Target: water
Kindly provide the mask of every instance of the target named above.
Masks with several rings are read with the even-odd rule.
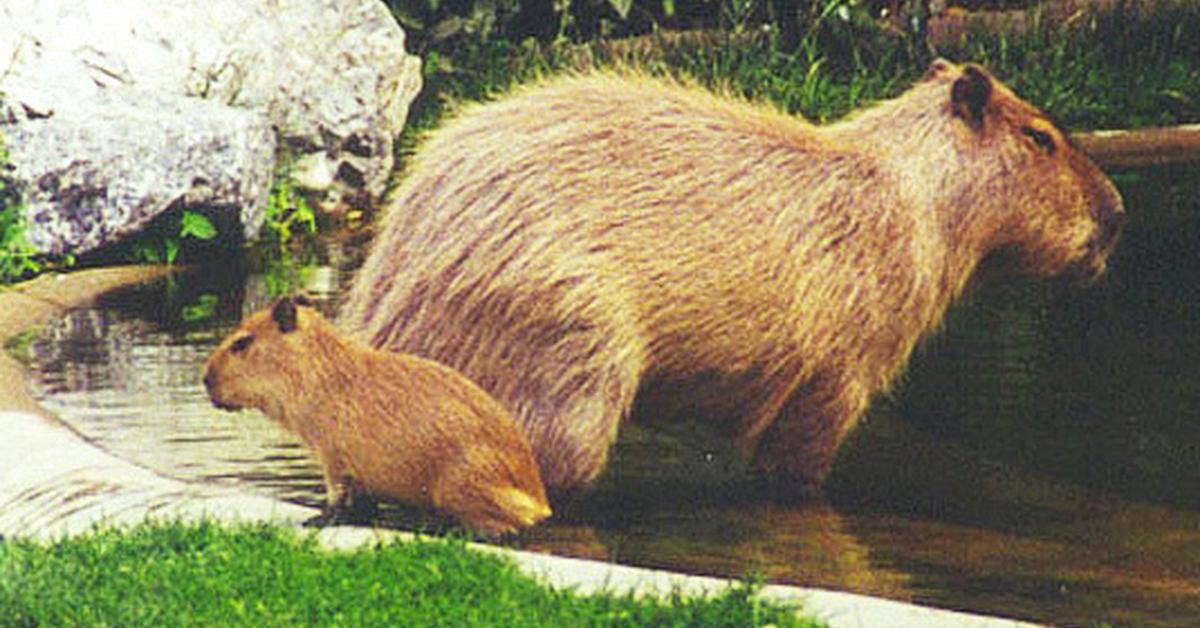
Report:
[[[595,491],[518,541],[528,549],[729,577],[757,573],[773,581],[842,589],[947,607],[1063,624],[1181,626],[1200,622],[1200,422],[1200,186],[1168,170],[1121,180],[1132,220],[1106,280],[1084,292],[1045,282],[1012,279],[989,283],[954,311],[943,334],[924,346],[895,392],[878,402],[842,452],[823,502],[784,504],[760,492],[724,439],[693,426],[631,426],[623,432],[608,471]],[[44,404],[102,446],[126,458],[170,476],[231,484],[315,506],[322,500],[319,468],[297,440],[255,412],[230,414],[211,409],[199,381],[204,357],[242,315],[265,305],[270,277],[231,267],[209,267],[169,282],[115,295],[92,309],[74,312],[49,327],[30,346],[34,383]],[[331,312],[348,266],[344,254],[308,277],[307,285]],[[387,509],[384,525],[431,525],[431,519],[405,509]]]

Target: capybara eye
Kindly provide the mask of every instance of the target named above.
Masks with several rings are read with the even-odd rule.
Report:
[[[231,352],[236,353],[241,353],[250,347],[253,342],[254,337],[250,335],[246,335],[235,340],[230,347]]]
[[[1055,149],[1055,144],[1051,135],[1044,131],[1028,126],[1024,126],[1021,131],[1028,137],[1041,149],[1048,153],[1052,154]]]

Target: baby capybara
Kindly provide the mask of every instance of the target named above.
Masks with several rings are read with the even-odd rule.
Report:
[[[601,471],[620,424],[635,408],[649,415],[689,414],[719,423],[763,472],[807,493],[820,486],[843,439],[876,394],[890,384],[921,338],[934,330],[984,257],[1005,250],[1020,271],[1051,276],[1071,269],[1090,278],[1102,273],[1125,216],[1116,188],[1050,119],[978,67],[938,60],[908,92],[822,127],[764,106],[722,97],[695,86],[628,73],[598,73],[554,79],[465,111],[427,139],[381,218],[373,248],[355,279],[339,324],[373,346],[420,355],[451,365],[481,385],[513,414],[530,440],[548,488],[564,490],[585,486]]]
[[[528,527],[551,515],[542,481],[528,442],[506,410],[496,400],[453,369],[423,358],[372,349],[346,340],[317,310],[285,297],[266,310],[251,315],[221,343],[208,360],[204,382],[214,405],[226,409],[256,408],[296,434],[313,449],[323,466],[327,495],[326,520],[337,521],[379,498],[434,508],[456,518],[467,527],[485,534],[503,534]]]

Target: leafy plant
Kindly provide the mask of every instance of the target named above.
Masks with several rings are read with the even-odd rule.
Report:
[[[282,253],[298,232],[311,235],[317,232],[317,214],[305,197],[297,190],[290,175],[290,170],[285,166],[278,172],[270,194],[263,227],[265,240],[274,241]]]
[[[308,282],[312,272],[318,266],[315,262],[298,258],[290,254],[285,254],[278,257],[263,260],[263,276],[266,286],[268,296],[272,298],[293,294],[302,291]]]
[[[185,238],[189,237],[206,241],[214,239],[217,234],[217,230],[211,221],[203,215],[195,212],[185,210],[181,215],[180,237]]]
[[[661,25],[716,27],[724,10],[723,3],[735,3],[734,13],[743,6],[755,5],[762,0],[554,0],[535,2],[519,0],[388,0],[389,8],[411,36],[419,53],[428,48],[449,51],[467,42],[476,44],[502,40],[521,41],[530,38],[543,42],[572,41],[589,41],[601,37],[637,35],[656,31]]]
[[[20,192],[7,174],[11,167],[9,163],[9,153],[0,134],[0,283],[10,283],[40,272],[43,267],[38,257],[38,251],[26,240],[24,222],[22,217]]]
[[[213,319],[216,314],[219,303],[219,299],[216,294],[208,293],[204,293],[197,298],[196,302],[189,305],[184,306],[181,311],[181,319],[185,322],[189,323]]]
[[[214,240],[218,236],[218,231],[209,218],[202,214],[191,210],[184,210],[168,218],[166,226],[157,225],[148,229],[131,243],[130,250],[133,258],[137,261],[147,263],[173,265],[178,259],[187,239],[206,242]]]

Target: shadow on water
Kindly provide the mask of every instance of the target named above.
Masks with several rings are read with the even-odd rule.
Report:
[[[842,589],[960,609],[1066,624],[1186,626],[1200,617],[1200,399],[1200,185],[1173,170],[1128,176],[1120,181],[1132,218],[1106,280],[1084,291],[1032,280],[1007,280],[985,286],[953,312],[942,335],[925,345],[895,392],[878,402],[843,450],[822,502],[783,504],[762,494],[726,440],[696,425],[627,426],[597,489],[518,541],[528,549],[725,576],[760,574],[773,581]],[[117,455],[175,477],[238,484],[313,506],[321,501],[320,470],[296,439],[256,413],[227,414],[211,409],[200,385],[200,368],[207,353],[241,316],[268,303],[270,276],[232,266],[204,268],[170,283],[115,295],[95,308],[70,313],[29,346],[31,369],[44,404]],[[305,285],[331,312],[351,263],[333,263],[308,274]],[[424,526],[438,523],[408,510],[386,509],[384,525]]]

